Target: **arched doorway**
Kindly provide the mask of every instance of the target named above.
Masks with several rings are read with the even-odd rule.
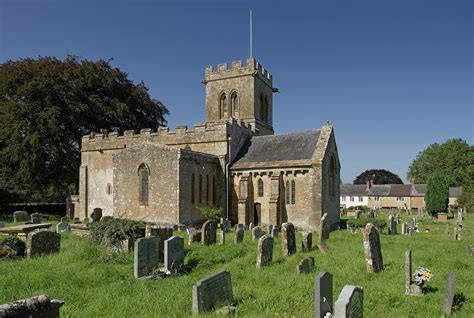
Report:
[[[261,204],[259,203],[255,203],[254,206],[254,226],[259,225],[260,225],[261,217]]]

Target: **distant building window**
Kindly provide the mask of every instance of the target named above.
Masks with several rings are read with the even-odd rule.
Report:
[[[374,201],[380,201],[380,196],[375,196],[374,199]]]
[[[139,201],[140,205],[148,205],[149,195],[149,172],[148,168],[145,164],[141,164],[139,167],[138,171],[139,179]]]
[[[106,187],[106,194],[109,195],[112,193],[112,188],[110,183],[108,183]]]
[[[354,202],[354,197],[352,196],[350,196],[350,201],[353,202]]]
[[[290,182],[288,181],[286,181],[285,194],[285,198],[286,204],[290,204]]]
[[[396,199],[396,201],[404,201],[404,197],[402,196],[397,196]]]
[[[234,92],[231,97],[232,105],[234,116],[238,117],[239,111],[239,101],[238,96],[236,92]]]
[[[363,202],[363,197],[361,196],[359,196],[359,202]]]
[[[194,172],[191,176],[191,203],[194,204],[195,202],[195,177]]]
[[[345,202],[346,201],[346,197],[344,196],[342,196],[341,199],[341,201]]]
[[[199,177],[198,194],[198,202],[201,203],[202,203],[202,176],[200,173]]]
[[[295,180],[292,180],[291,183],[291,204],[294,205],[295,205],[296,199],[296,187]]]
[[[258,197],[263,197],[264,195],[264,186],[263,181],[264,180],[260,179],[258,181]]]

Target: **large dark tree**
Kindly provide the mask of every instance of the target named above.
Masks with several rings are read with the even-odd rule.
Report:
[[[468,191],[474,191],[474,147],[461,139],[451,139],[441,144],[434,143],[418,154],[416,158],[410,166],[407,174],[409,178],[414,177],[416,178],[417,183],[426,183],[433,174],[439,173],[447,177],[449,186],[463,186]]]
[[[8,61],[0,66],[0,188],[19,196],[25,202],[44,202],[63,201],[66,195],[77,192],[80,158],[80,146],[82,136],[101,129],[112,131],[146,128],[156,128],[166,123],[164,116],[169,112],[160,101],[151,98],[144,83],[134,84],[122,70],[111,66],[110,61],[100,60],[96,62],[73,57],[69,57],[63,61],[50,57],[44,57],[37,59],[23,59],[16,61]]]
[[[449,189],[447,177],[437,172],[432,175],[428,180],[426,193],[425,198],[426,206],[427,210],[430,214],[435,215],[438,213],[446,211],[448,206],[449,200]]]
[[[373,184],[403,184],[403,183],[399,176],[387,170],[381,169],[370,169],[372,170],[367,170],[356,177],[352,184],[365,184],[367,180],[373,180]]]

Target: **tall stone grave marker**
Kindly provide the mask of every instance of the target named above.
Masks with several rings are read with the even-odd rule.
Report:
[[[327,213],[324,213],[320,220],[319,227],[319,231],[318,236],[320,244],[321,243],[329,239],[330,231],[329,222],[328,224],[327,217]]]
[[[392,235],[396,235],[397,233],[397,224],[394,216],[389,216],[389,234]]]
[[[152,236],[148,238],[141,238],[135,241],[134,252],[134,274],[135,278],[140,278],[145,276],[149,276],[152,272],[154,268],[158,267],[159,257],[158,248],[159,238],[156,236]]]
[[[453,272],[449,272],[448,275],[445,292],[443,306],[443,311],[446,315],[450,315],[451,313],[454,298],[456,285],[456,273]]]
[[[31,215],[31,223],[34,224],[41,224],[42,222],[42,218],[41,214],[37,213],[35,213]]]
[[[308,274],[312,271],[313,271],[315,263],[314,257],[311,256],[303,258],[297,265],[296,268],[296,272],[299,274]]]
[[[176,270],[182,267],[184,263],[184,238],[172,236],[172,237],[164,241],[164,267],[168,270]]]
[[[407,250],[405,253],[405,294],[408,295],[413,296],[422,295],[422,291],[420,287],[417,285],[413,283],[412,278],[413,277],[412,270],[412,255],[411,250]]]
[[[215,306],[217,304],[221,305],[226,304],[233,305],[235,301],[233,295],[230,271],[225,270],[200,280],[193,286],[192,295],[192,311],[194,315],[201,313],[211,311]]]
[[[234,244],[238,244],[242,242],[244,238],[244,233],[245,233],[243,228],[237,228],[234,233]]]
[[[69,231],[70,228],[68,223],[67,223],[62,222],[58,223],[56,227],[56,231],[57,233],[61,233],[65,231]]]
[[[249,229],[251,232],[254,227],[253,223],[251,222],[249,225]]]
[[[256,226],[251,229],[252,234],[252,240],[257,240],[266,233],[264,231],[261,226]]]
[[[295,230],[294,225],[291,223],[287,222],[282,224],[282,255],[284,256],[288,256],[293,254],[296,253],[296,249]]]
[[[59,253],[60,251],[61,235],[53,231],[42,229],[38,229],[31,232],[27,235],[26,245],[26,249],[27,257],[29,258],[46,255],[53,253]]]
[[[257,268],[262,268],[262,267],[271,265],[272,261],[273,253],[273,238],[268,235],[264,235],[259,239],[258,243],[258,247],[256,265]]]
[[[371,273],[376,272],[383,270],[383,262],[381,248],[379,233],[372,223],[368,223],[363,231],[363,240],[365,256],[367,272]]]
[[[328,272],[320,272],[315,279],[315,297],[314,301],[315,311],[315,318],[324,318],[328,312],[329,313],[334,314],[333,307],[333,279],[332,275]]]
[[[219,245],[225,245],[225,229],[222,229],[222,227],[219,231]]]
[[[211,245],[215,243],[216,243],[216,235],[217,225],[215,221],[209,220],[203,224],[202,229],[202,238],[201,240],[202,244],[207,245]]]
[[[407,224],[405,223],[403,223],[401,227],[401,233],[402,235],[406,235],[407,229],[406,231],[407,227]]]
[[[272,233],[270,233],[273,238],[277,238],[280,232],[277,228],[273,228],[271,232]]]
[[[335,304],[335,318],[345,318],[349,317],[354,318],[363,318],[363,291],[362,287],[349,285],[345,285],[340,294]]]
[[[312,232],[303,232],[302,235],[302,251],[305,252],[310,252],[312,248]]]

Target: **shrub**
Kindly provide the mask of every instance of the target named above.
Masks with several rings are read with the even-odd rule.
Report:
[[[428,212],[432,215],[436,215],[438,213],[446,211],[448,206],[449,200],[449,189],[448,182],[446,177],[438,173],[431,175],[428,181],[427,187],[427,191],[425,195],[426,208]]]
[[[25,255],[26,248],[26,244],[15,235],[11,235],[7,237],[6,238],[0,239],[0,259],[3,258],[7,258],[24,257]]]
[[[205,217],[209,220],[213,220],[217,222],[219,222],[221,217],[222,217],[223,212],[222,208],[214,207],[198,207],[198,208]]]
[[[114,245],[125,239],[131,238],[135,239],[144,236],[145,230],[145,223],[141,221],[137,221],[125,219],[118,219],[111,217],[107,217],[98,222],[90,223],[89,225],[91,237],[92,241],[97,244]]]

